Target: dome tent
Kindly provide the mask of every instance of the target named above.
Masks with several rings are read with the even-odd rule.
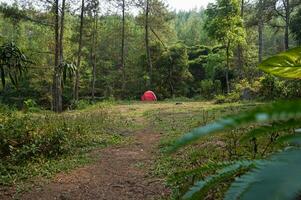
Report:
[[[141,98],[142,101],[157,101],[157,98],[154,92],[152,91],[146,91]]]

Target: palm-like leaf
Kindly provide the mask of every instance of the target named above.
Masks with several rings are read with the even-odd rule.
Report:
[[[73,63],[70,63],[64,62],[62,63],[61,63],[60,67],[59,65],[60,68],[63,72],[63,82],[66,82],[68,76],[69,79],[73,79],[71,78],[73,77],[75,73],[77,68],[76,67]]]
[[[256,166],[256,164],[262,162],[260,161],[237,161],[232,164],[217,171],[217,173],[213,175],[208,177],[204,180],[196,182],[193,187],[191,187],[189,191],[183,196],[183,199],[199,199],[203,197],[202,193],[203,194],[216,185],[223,181],[233,178],[233,176],[237,174],[242,171],[245,171]]]
[[[26,57],[20,49],[13,43],[9,43],[2,45],[0,48],[0,66],[1,76],[2,86],[5,87],[6,80],[4,79],[8,76],[12,83],[12,84],[17,87],[18,85],[19,79],[27,69],[27,65],[32,62],[26,58]]]
[[[300,79],[301,77],[301,47],[297,47],[297,48],[292,49],[285,52],[272,57],[262,62],[259,66],[260,69],[266,72],[280,77],[296,79]]]
[[[237,179],[231,186],[226,195],[225,200],[241,199],[242,200],[251,200],[258,199],[273,200],[277,199],[286,200],[296,199],[300,191],[301,185],[300,176],[301,178],[301,149],[292,149],[274,155],[269,161],[264,164],[258,165],[257,168],[251,171]]]
[[[270,124],[265,124],[262,126],[257,127],[259,128],[255,128],[250,131],[246,134],[239,140],[242,142],[246,142],[254,138],[265,135],[272,132],[278,132],[287,131],[288,129],[292,129],[299,128],[301,124],[301,120],[291,119],[290,120],[282,121],[277,121]],[[285,142],[283,139],[282,142]]]

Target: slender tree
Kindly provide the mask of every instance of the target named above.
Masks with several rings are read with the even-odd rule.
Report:
[[[288,50],[289,48],[289,29],[291,21],[292,14],[297,7],[301,4],[301,1],[299,0],[275,0],[274,6],[276,14],[278,14],[275,16],[279,16],[283,19],[284,23],[284,27],[283,25],[284,31],[284,46],[285,50]]]
[[[93,102],[95,99],[95,94],[96,76],[96,68],[97,62],[96,51],[96,47],[98,44],[98,17],[99,1],[97,0],[93,0],[89,2],[91,6],[90,10],[92,10],[92,13],[90,14],[92,19],[92,31],[91,50],[91,59],[90,63],[92,64],[92,92],[91,92]]]
[[[54,22],[55,42],[55,63],[53,79],[53,92],[52,96],[53,102],[53,110],[56,112],[61,112],[62,110],[62,98],[61,79],[61,73],[60,66],[61,54],[60,49],[61,51],[61,47],[60,43],[62,40],[60,36],[60,32],[62,33],[64,31],[60,31],[61,26],[60,24],[59,7],[59,0],[55,0],[54,5],[54,18],[55,18]]]
[[[82,50],[83,30],[84,24],[84,20],[85,4],[85,0],[82,0],[81,7],[80,21],[79,34],[78,44],[77,61],[77,66],[75,78],[74,87],[73,97],[75,101],[77,101],[79,100],[79,96],[80,78],[80,68],[81,64]]]
[[[121,58],[122,74],[122,90],[124,93],[125,89],[126,82],[125,77],[125,9],[126,5],[125,4],[125,0],[122,0],[122,37],[121,54]]]
[[[261,63],[263,58],[263,38],[264,22],[263,15],[264,5],[263,0],[259,0],[258,7],[258,11],[257,15],[258,21],[258,59],[259,63]]]
[[[230,93],[230,83],[229,79],[230,61],[230,57],[232,53],[232,49],[234,45],[240,44],[244,42],[245,34],[242,21],[240,14],[239,8],[239,4],[237,0],[218,0],[216,4],[210,4],[207,9],[206,13],[207,13],[208,18],[206,22],[205,27],[211,37],[215,39],[224,45],[226,49],[226,67],[225,74],[227,89],[227,93]]]
[[[150,40],[149,31],[150,30],[149,25],[150,21],[149,23],[150,6],[150,0],[146,0],[145,3],[146,4],[145,7],[145,42],[146,52],[147,60],[149,71],[150,85],[152,85],[152,74],[153,66],[151,58],[150,44]]]

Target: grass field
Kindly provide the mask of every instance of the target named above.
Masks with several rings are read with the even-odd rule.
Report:
[[[160,133],[161,137],[159,145],[155,147],[156,161],[152,164],[150,173],[154,176],[165,180],[165,182],[172,191],[170,199],[177,199],[194,181],[195,177],[202,177],[214,172],[209,170],[207,174],[200,174],[191,172],[201,166],[211,163],[253,157],[252,148],[252,144],[247,144],[243,145],[239,144],[239,138],[244,132],[243,128],[233,131],[229,134],[225,134],[221,133],[204,139],[179,151],[172,154],[166,154],[164,151],[173,141],[181,135],[195,128],[206,124],[214,120],[227,115],[246,111],[256,106],[256,103],[247,103],[215,104],[211,102],[185,102],[181,103],[171,102],[148,103],[134,102],[124,102],[120,103],[100,103],[86,108],[82,110],[65,112],[59,115],[47,112],[29,113],[17,113],[16,122],[25,116],[31,120],[25,122],[31,124],[39,123],[34,129],[34,134],[42,134],[46,137],[49,136],[47,131],[51,131],[59,129],[66,130],[61,134],[66,134],[62,139],[68,143],[63,143],[58,148],[65,147],[59,153],[51,156],[42,154],[36,154],[29,153],[23,158],[18,153],[26,151],[23,147],[18,149],[10,157],[6,157],[1,163],[0,183],[3,185],[22,185],[24,181],[32,180],[36,177],[44,177],[49,178],[61,171],[70,170],[89,163],[93,162],[93,158],[91,158],[89,152],[94,149],[104,148],[114,145],[120,145],[126,143],[131,145],[133,136],[138,132],[149,131]],[[227,186],[227,184],[223,184],[220,188],[216,188],[213,196],[207,197],[210,199],[218,199]],[[262,150],[268,141],[262,140]],[[33,140],[26,148],[32,147],[35,143]],[[12,148],[17,148],[17,146],[12,146]],[[39,138],[37,143],[41,142]]]

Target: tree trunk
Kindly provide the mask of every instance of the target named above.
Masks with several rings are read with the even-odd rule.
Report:
[[[83,28],[84,14],[85,4],[85,0],[82,0],[81,10],[80,21],[79,36],[78,47],[77,64],[76,63],[77,67],[75,78],[74,88],[74,92],[73,97],[75,101],[78,101],[79,99],[79,94],[80,76],[79,72],[80,70],[81,62],[82,46]]]
[[[147,61],[149,69],[150,87],[152,84],[152,72],[153,68],[152,64],[151,55],[149,44],[149,17],[150,7],[150,3],[149,1],[151,0],[146,0],[145,18],[145,39],[146,51]]]
[[[53,79],[52,96],[52,107],[53,111],[57,112],[61,112],[62,110],[62,98],[61,83],[60,64],[60,35],[59,12],[59,0],[55,0],[54,7],[54,16],[55,20],[54,24],[55,40],[55,62]]]
[[[284,35],[285,50],[288,50],[289,48],[289,33],[290,17],[290,2],[289,0],[285,0],[284,5],[286,2],[285,9],[285,37]]]
[[[245,0],[241,0],[241,17],[244,18],[244,12]]]
[[[244,61],[244,51],[243,53],[244,49],[243,46],[240,44],[238,44],[237,49],[237,63],[239,75],[241,77],[243,77],[243,73]],[[241,17],[243,20],[244,16],[244,0],[241,0]]]
[[[259,63],[261,63],[263,58],[263,30],[264,26],[262,14],[263,8],[263,0],[260,0],[259,3],[258,20],[258,59]]]
[[[229,39],[227,44],[226,51],[226,66],[227,64],[226,69],[225,75],[226,77],[227,93],[228,95],[230,92],[230,88],[229,77],[230,61],[230,41]]]
[[[92,43],[92,59],[93,65],[92,74],[93,72],[92,81],[92,99],[94,102],[95,98],[95,92],[96,76],[96,50],[95,48],[98,42],[97,35],[98,31],[97,33],[98,25],[98,16],[95,12],[94,14],[94,27]]]
[[[122,40],[121,55],[121,59],[122,75],[122,92],[125,92],[125,87],[126,83],[125,76],[125,0],[122,0]]]

